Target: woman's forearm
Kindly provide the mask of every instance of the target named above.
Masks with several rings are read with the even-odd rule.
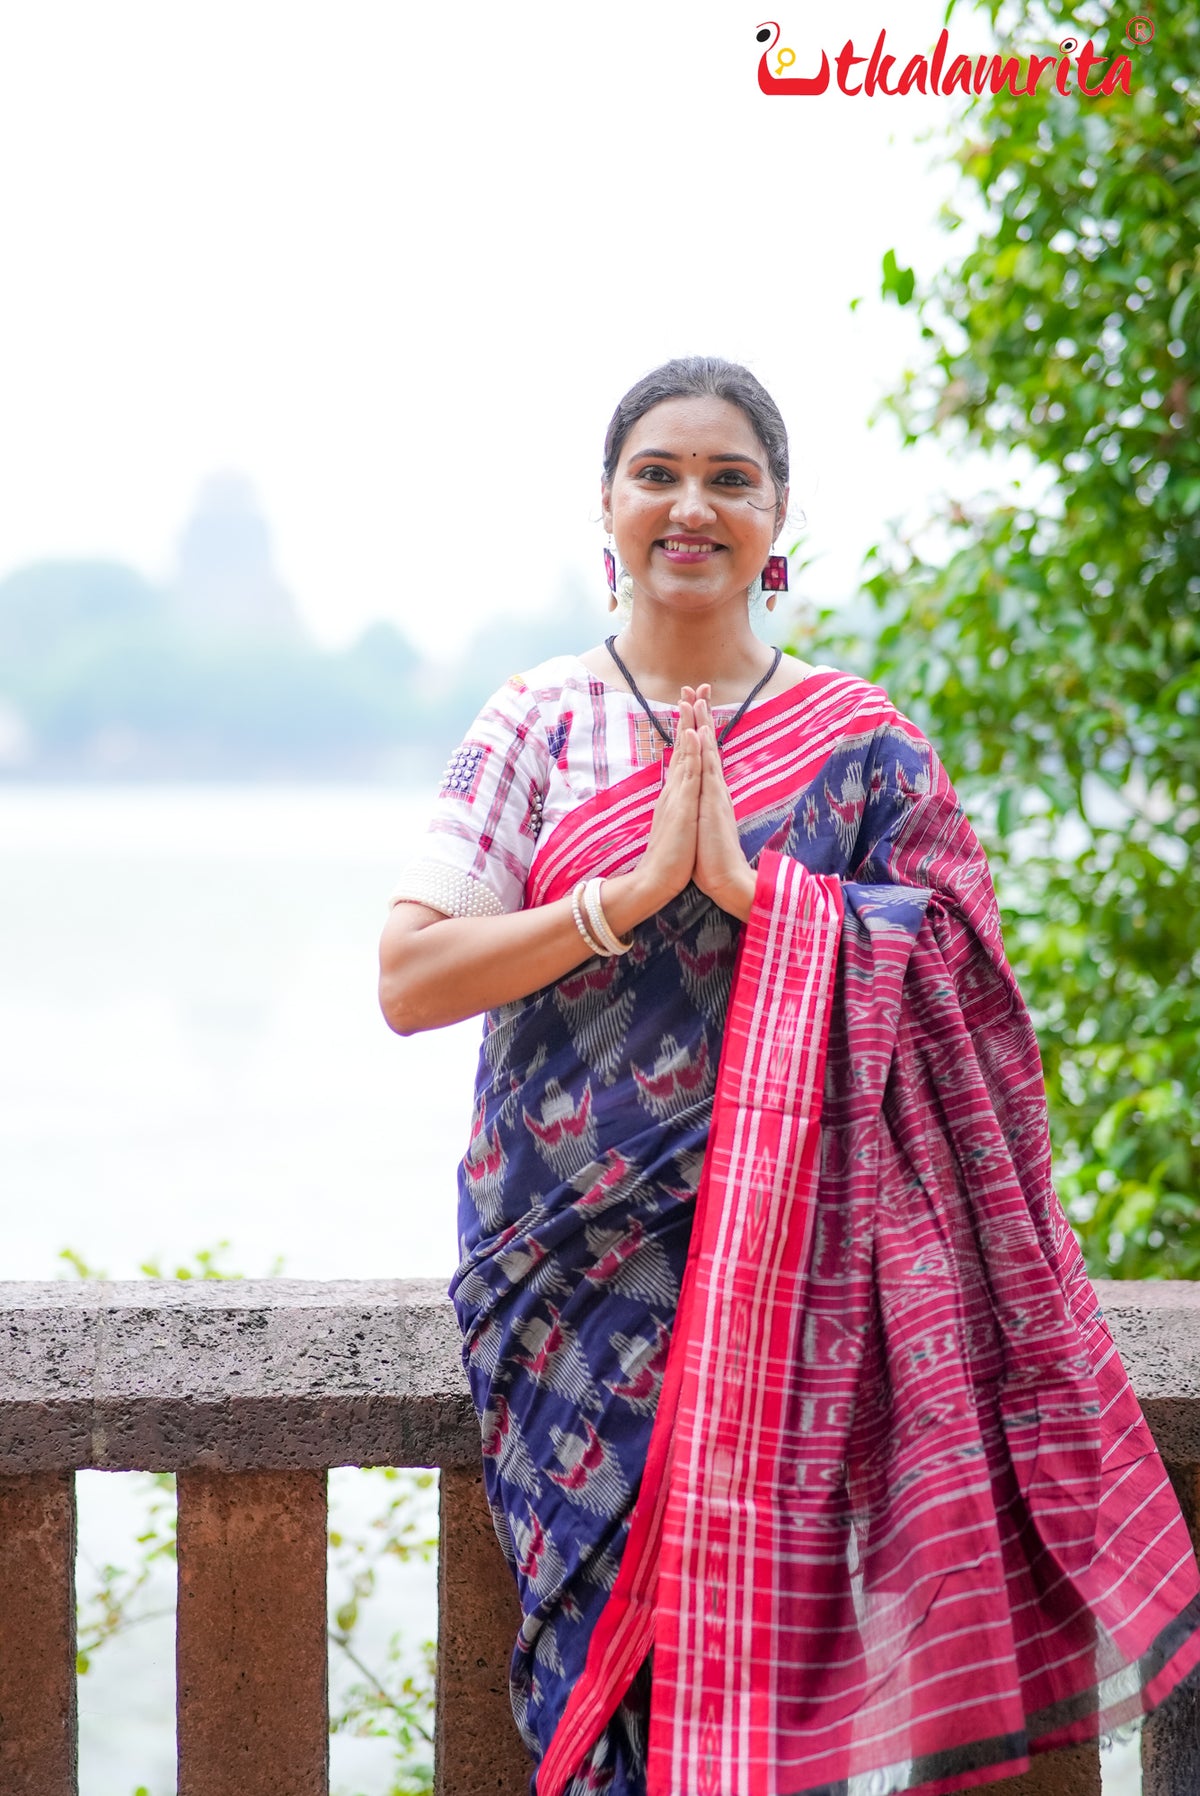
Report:
[[[402,1036],[447,1025],[524,997],[559,979],[592,956],[575,924],[570,896],[551,903],[498,917],[449,917],[414,928],[409,917],[397,916],[413,907],[397,903],[390,916],[380,944],[380,1004],[389,1026]],[[672,895],[657,892],[635,871],[603,880],[600,899],[609,925],[621,936],[652,914]]]

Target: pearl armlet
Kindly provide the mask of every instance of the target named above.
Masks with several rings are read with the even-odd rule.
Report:
[[[503,915],[504,907],[498,895],[480,880],[446,865],[426,860],[421,860],[410,864],[389,897],[391,906],[404,901],[420,903],[441,911],[449,917]]]

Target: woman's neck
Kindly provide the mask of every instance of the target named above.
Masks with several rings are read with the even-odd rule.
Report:
[[[710,683],[712,704],[739,702],[770,665],[772,650],[754,634],[745,618],[736,621],[720,616],[708,619],[694,615],[667,614],[649,621],[636,615],[618,632],[616,648],[647,700],[677,703],[681,686]]]

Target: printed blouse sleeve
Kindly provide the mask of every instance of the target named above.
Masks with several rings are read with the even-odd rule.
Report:
[[[446,766],[423,844],[392,891],[389,902],[417,901],[452,916],[496,915],[521,909],[548,782],[550,756],[535,695],[519,676],[514,676],[488,700]]]

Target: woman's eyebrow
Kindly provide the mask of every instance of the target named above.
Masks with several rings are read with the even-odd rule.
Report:
[[[750,464],[761,472],[761,465],[753,456],[735,452],[723,452],[710,455],[707,460],[719,462],[741,462]],[[635,453],[630,459],[634,460],[649,457],[660,460],[677,461],[681,459],[676,453],[649,448]]]

